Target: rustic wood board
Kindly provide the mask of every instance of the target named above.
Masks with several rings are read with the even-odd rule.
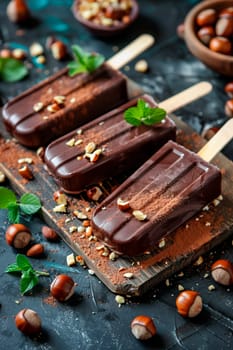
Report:
[[[127,295],[137,296],[142,294],[160,282],[183,268],[231,235],[233,227],[233,163],[220,153],[213,162],[223,169],[223,176],[222,191],[223,199],[217,205],[211,204],[208,211],[203,211],[165,239],[165,246],[159,247],[152,253],[132,258],[120,257],[114,261],[102,255],[103,251],[96,249],[102,244],[96,240],[91,240],[80,233],[75,232],[71,234],[68,228],[81,224],[73,214],[73,210],[78,209],[87,214],[89,218],[96,203],[88,201],[84,193],[78,196],[68,196],[69,202],[67,214],[53,213],[54,203],[53,194],[58,188],[52,177],[48,175],[43,163],[39,159],[34,151],[29,150],[18,144],[8,136],[0,120],[1,131],[3,130],[0,140],[0,168],[6,175],[12,187],[19,195],[28,192],[33,192],[41,198],[43,218],[47,224],[55,228],[62,238],[71,248],[75,254],[82,256],[86,264],[112,292]],[[193,151],[198,151],[206,141],[192,130],[187,125],[173,115],[171,117],[176,123],[178,129],[177,141]],[[18,173],[17,158],[29,157],[33,159],[32,170],[35,178],[31,181],[25,181]],[[119,183],[119,179],[112,179],[100,185],[106,197]],[[129,85],[131,96],[139,94],[140,89],[131,81]],[[133,272],[133,278],[128,279],[123,276],[127,272]],[[14,154],[15,162],[11,162],[11,154]],[[90,207],[90,211],[85,210]]]

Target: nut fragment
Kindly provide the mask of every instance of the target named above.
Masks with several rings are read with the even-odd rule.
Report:
[[[123,200],[120,198],[118,198],[117,201],[118,208],[122,211],[125,211],[129,209],[130,207],[129,201],[127,200]]]
[[[48,226],[42,226],[42,233],[44,237],[45,238],[50,241],[56,241],[60,238],[59,237],[55,230]]]
[[[26,255],[29,257],[36,257],[42,255],[44,252],[44,246],[41,244],[40,243],[33,245],[26,253]]]
[[[53,208],[54,213],[55,212],[60,213],[66,213],[67,211],[67,206],[64,204],[60,204],[56,206]]]
[[[27,21],[31,16],[30,12],[24,0],[11,0],[8,5],[6,11],[8,17],[11,22],[16,23],[22,23]]]
[[[147,61],[145,60],[142,60],[138,61],[135,65],[135,71],[143,73],[146,73],[147,72],[149,67]]]
[[[34,176],[31,170],[27,164],[24,165],[18,169],[19,174],[24,178],[28,180],[32,180],[34,177]]]
[[[62,95],[58,95],[53,98],[54,102],[58,104],[59,105],[64,105],[64,103],[66,99],[66,97]]]
[[[66,258],[67,266],[72,266],[76,265],[76,261],[75,257],[73,253],[72,253],[68,255],[67,256]]]
[[[78,210],[75,210],[73,213],[78,219],[83,220],[87,219],[88,218],[87,215]]]
[[[39,112],[40,111],[44,108],[44,104],[41,102],[36,102],[38,103],[34,104],[33,109],[35,112]]]
[[[146,340],[152,337],[156,334],[157,331],[153,321],[151,317],[141,315],[134,318],[131,323],[131,330],[136,339],[142,340]]]
[[[95,186],[87,190],[87,194],[88,198],[94,201],[98,201],[103,194],[102,190],[97,186]]]
[[[85,148],[85,153],[93,153],[95,151],[96,147],[96,146],[95,142],[91,142],[87,144]]]
[[[118,295],[116,295],[115,300],[119,305],[120,303],[120,305],[125,303],[125,299],[124,296]]]
[[[5,182],[6,178],[4,173],[1,171],[0,172],[0,183],[1,183]]]
[[[143,211],[138,210],[134,210],[132,213],[135,218],[140,221],[143,221],[147,219],[147,215],[142,212]]]
[[[67,196],[60,190],[56,191],[55,191],[53,195],[53,198],[56,203],[59,204],[67,205]]]

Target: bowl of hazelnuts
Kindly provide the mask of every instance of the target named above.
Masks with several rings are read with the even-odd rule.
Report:
[[[139,14],[139,8],[138,4],[136,0],[117,0],[113,1],[109,0],[102,1],[102,0],[91,1],[83,0],[75,0],[72,7],[72,11],[74,15],[78,22],[95,35],[104,37],[111,36],[119,34],[130,26],[137,18]]]
[[[221,74],[229,77],[233,76],[233,0],[206,0],[193,7],[189,13],[186,16],[184,23],[184,38],[187,46],[191,53],[211,69]]]

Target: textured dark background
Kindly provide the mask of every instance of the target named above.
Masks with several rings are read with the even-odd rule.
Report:
[[[28,295],[22,297],[19,292],[19,281],[18,277],[4,273],[6,266],[14,261],[16,252],[6,245],[4,237],[5,230],[8,225],[5,212],[0,210],[0,278],[1,282],[0,295],[0,349],[109,349],[113,350],[128,349],[233,349],[233,309],[232,288],[223,287],[214,283],[210,276],[205,276],[212,262],[219,258],[233,259],[232,237],[216,249],[204,255],[204,263],[198,267],[191,266],[184,270],[184,277],[174,276],[170,279],[170,285],[166,286],[164,282],[141,298],[132,298],[119,308],[112,293],[94,276],[89,275],[87,270],[80,267],[70,268],[66,266],[66,256],[71,251],[63,242],[53,243],[44,242],[46,249],[45,259],[36,259],[30,260],[36,268],[49,270],[50,278],[41,278],[41,283]],[[198,1],[172,0],[140,1],[140,17],[132,27],[119,37],[104,39],[94,37],[76,22],[71,12],[72,0],[42,0],[38,1],[28,0],[28,4],[35,18],[33,25],[25,28],[16,26],[8,21],[5,12],[8,1],[2,0],[0,4],[0,46],[28,48],[31,43],[35,41],[45,45],[46,38],[52,34],[66,42],[69,47],[74,42],[87,49],[101,52],[108,58],[112,56],[116,47],[122,48],[139,34],[147,32],[153,34],[156,39],[156,45],[140,56],[148,61],[150,70],[147,74],[138,73],[134,69],[135,60],[121,70],[159,100],[165,99],[199,81],[205,80],[213,83],[213,90],[209,95],[190,105],[177,111],[176,115],[184,120],[200,133],[210,126],[219,126],[227,119],[224,113],[224,105],[227,97],[224,91],[224,86],[228,79],[211,71],[189,53],[183,41],[177,37],[176,28],[183,20],[186,14]],[[31,61],[30,75],[24,80],[15,84],[0,83],[0,98],[3,103],[66,64],[66,62],[56,62],[47,50],[45,67],[37,65],[35,61]],[[201,293],[204,303],[204,309],[200,316],[193,320],[184,319],[177,314],[175,304],[179,283],[187,289],[196,289]],[[44,301],[49,295],[48,285],[57,273],[68,273],[78,284],[75,295],[65,304],[58,303],[54,306],[49,305]],[[24,307],[32,308],[41,315],[43,326],[43,334],[38,338],[26,338],[14,327],[14,315]],[[148,342],[143,343],[138,341],[131,335],[130,322],[138,314],[144,314],[152,317],[158,329],[158,335]],[[39,218],[35,218],[28,224],[37,242],[42,240],[40,234],[42,223]],[[224,154],[232,158],[232,143],[224,149]],[[207,290],[212,283],[217,288],[213,291]],[[18,30],[25,30],[22,36]]]

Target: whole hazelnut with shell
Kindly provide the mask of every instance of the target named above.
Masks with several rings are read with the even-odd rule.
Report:
[[[180,293],[176,299],[176,305],[178,313],[184,317],[187,317],[192,318],[197,316],[202,310],[202,299],[200,295],[197,291],[189,290],[185,290]]]
[[[18,23],[26,22],[31,16],[30,12],[26,3],[24,0],[11,0],[8,5],[6,11],[8,17],[11,22]]]
[[[31,232],[29,228],[22,224],[17,223],[9,226],[6,231],[5,236],[6,241],[8,244],[8,245],[12,246],[17,249],[22,249],[26,247],[29,243],[31,240],[32,236]]]
[[[41,331],[41,320],[39,316],[35,311],[31,309],[25,308],[18,312],[18,313],[15,317],[15,323],[17,328],[23,333],[29,336],[39,334]]]
[[[134,318],[131,323],[131,330],[133,334],[135,337],[136,338],[140,340],[146,340],[154,336],[157,332],[157,330],[151,317],[143,315],[139,315]]]
[[[228,286],[233,284],[233,265],[231,261],[224,259],[220,259],[216,261],[215,261],[212,266],[211,269],[211,275],[214,280],[218,283],[223,285]]]
[[[70,276],[63,274],[59,274],[61,275],[56,276],[52,283],[51,282],[50,290],[53,297],[61,302],[66,301],[74,294],[74,290],[77,284],[76,284]]]

